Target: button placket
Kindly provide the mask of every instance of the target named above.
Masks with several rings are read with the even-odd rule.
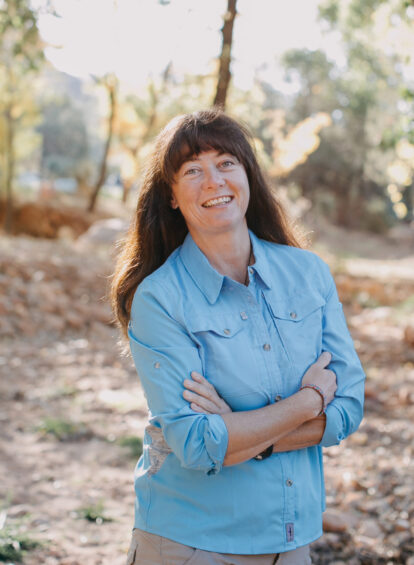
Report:
[[[293,363],[286,346],[282,335],[277,323],[271,307],[267,300],[265,294],[262,289],[261,295],[270,317],[272,332],[275,338],[274,344],[278,344],[273,349],[278,357],[278,363],[281,368],[286,374],[293,375]],[[279,378],[278,382],[274,383],[274,395],[278,390],[284,392],[285,390],[284,384],[281,378]],[[283,366],[281,366],[281,359],[283,359]]]
[[[254,322],[257,345],[262,348],[262,355],[260,355],[261,362],[264,368],[261,379],[268,399],[268,404],[272,403],[275,395],[278,391],[283,390],[280,367],[278,362],[277,353],[273,342],[274,338],[271,332],[273,328],[268,322],[266,318],[266,311],[263,307],[263,293],[260,285],[256,279],[253,280],[252,289],[256,300],[254,310]]]
[[[255,289],[257,282],[253,279],[252,284],[250,288],[245,287],[243,294],[244,303],[243,304],[244,308],[240,310],[240,316],[243,320],[247,320],[251,329],[253,339],[252,343],[255,348],[260,348],[261,352],[257,351],[256,355],[257,363],[257,375],[258,383],[261,387],[262,391],[267,395],[270,402],[273,379],[271,368],[275,366],[266,358],[269,354],[268,352],[264,353],[263,345],[269,341],[270,337],[268,331],[267,326],[262,314],[262,306],[257,300]]]

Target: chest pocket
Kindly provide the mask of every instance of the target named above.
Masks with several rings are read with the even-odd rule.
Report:
[[[245,410],[259,407],[266,403],[266,399],[258,388],[257,371],[257,365],[249,321],[241,319],[239,314],[233,314],[210,317],[196,317],[188,324],[188,328],[199,346],[199,351],[205,377],[211,382],[220,396],[235,410]]]
[[[304,293],[302,294],[296,294],[282,300],[274,300],[270,302],[270,308],[274,322],[292,363],[299,366],[304,370],[317,359],[321,352],[322,348],[323,316],[323,307],[325,303],[324,299],[317,294],[311,293]]]

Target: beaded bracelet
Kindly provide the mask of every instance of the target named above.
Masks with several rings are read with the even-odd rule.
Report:
[[[326,401],[326,397],[323,391],[318,385],[312,384],[306,384],[301,386],[300,390],[302,390],[308,388],[315,390],[321,397],[323,401],[323,405],[321,410],[318,416],[320,416],[325,412],[327,405]]]

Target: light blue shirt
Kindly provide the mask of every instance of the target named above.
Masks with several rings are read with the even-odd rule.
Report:
[[[149,407],[149,422],[145,432],[143,454],[137,465],[135,475],[136,504],[135,527],[196,548],[223,553],[255,554],[284,552],[309,543],[322,536],[322,513],[325,508],[322,447],[337,444],[357,429],[362,418],[365,377],[346,324],[333,279],[327,265],[313,252],[261,240],[249,229],[255,260],[249,271],[250,282],[247,287],[216,271],[188,233],[182,245],[172,253],[165,263],[138,286],[133,299],[129,329],[131,351]],[[326,410],[326,428],[320,445],[290,452],[276,453],[262,461],[252,459],[233,466],[223,466],[229,434],[221,416],[195,413],[183,397],[183,382],[193,370],[204,375],[234,411],[252,410],[276,402],[297,392],[304,374],[324,350],[333,354],[329,368],[336,372],[338,388],[335,397]]]

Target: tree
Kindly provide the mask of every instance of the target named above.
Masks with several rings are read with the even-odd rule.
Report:
[[[215,77],[211,75],[189,75],[179,76],[174,73],[173,65],[169,62],[160,77],[151,77],[148,82],[145,91],[138,95],[134,93],[120,93],[114,129],[114,152],[121,163],[121,180],[123,187],[123,200],[126,201],[131,187],[137,179],[143,162],[151,149],[156,134],[170,119],[180,114],[191,112],[199,108],[208,106],[215,88]]]
[[[396,144],[401,137],[405,119],[399,108],[402,99],[401,88],[405,81],[403,67],[407,53],[393,47],[393,32],[389,29],[394,21],[402,33],[401,4],[400,0],[346,0],[342,2],[329,0],[321,4],[320,11],[323,24],[341,36],[345,62],[340,64],[329,60],[323,51],[294,50],[286,53],[283,59],[287,76],[298,83],[298,89],[287,112],[287,124],[293,124],[320,111],[329,112],[333,124],[321,132],[321,144],[306,162],[295,169],[287,178],[300,186],[305,196],[324,202],[339,225],[368,226],[380,229],[395,217],[392,211],[400,213],[402,206],[396,207],[390,201],[387,187],[390,182],[389,167],[396,157]]]
[[[107,125],[107,137],[104,145],[104,149],[99,169],[98,176],[92,191],[89,202],[88,209],[89,213],[93,211],[95,207],[98,195],[105,181],[107,172],[107,162],[113,136],[117,104],[118,80],[113,73],[106,75],[101,79],[97,80],[98,83],[105,87],[108,96],[109,106],[109,113]]]
[[[228,0],[227,8],[222,29],[222,45],[221,54],[219,60],[219,67],[217,87],[213,105],[225,109],[227,94],[231,78],[230,66],[231,60],[231,52],[232,46],[234,21],[237,13],[236,10],[236,6],[237,0]]]
[[[348,103],[341,111],[348,136],[344,143],[352,144],[348,152],[347,166],[353,173],[348,180],[348,195],[342,194],[343,208],[350,219],[359,219],[352,209],[351,200],[360,205],[363,198],[375,204],[380,198],[384,212],[391,216],[390,210],[400,219],[412,219],[412,201],[409,196],[413,179],[405,174],[397,174],[398,182],[392,173],[406,168],[399,155],[400,141],[405,147],[413,141],[414,105],[410,103],[410,95],[405,69],[410,67],[414,51],[413,18],[412,3],[402,0],[326,0],[320,4],[320,16],[326,27],[341,35],[347,62],[346,68],[341,70],[340,90]],[[370,192],[367,186],[375,187],[375,198],[368,199]],[[407,200],[407,206],[401,202]]]
[[[43,175],[60,176],[77,176],[84,165],[88,155],[88,135],[82,108],[75,104],[71,97],[67,95],[59,98],[48,99],[42,102],[42,121],[37,129],[42,136],[41,167]]]
[[[28,92],[28,82],[33,74],[38,70],[44,59],[43,47],[37,26],[37,17],[35,12],[30,6],[29,0],[3,0],[0,4],[0,80],[1,86],[0,105],[5,133],[4,154],[4,178],[3,183],[6,196],[6,209],[5,228],[9,233],[12,227],[13,205],[13,183],[16,161],[15,145],[17,132],[25,117],[26,108],[24,102]]]
[[[160,85],[152,77],[147,83],[147,98],[128,95],[124,103],[119,105],[118,119],[116,121],[115,129],[119,142],[127,157],[124,161],[125,165],[121,169],[121,180],[123,188],[122,202],[126,202],[131,188],[139,173],[141,161],[141,153],[151,140],[158,128],[160,111],[170,82],[172,65],[170,61],[161,76]]]

